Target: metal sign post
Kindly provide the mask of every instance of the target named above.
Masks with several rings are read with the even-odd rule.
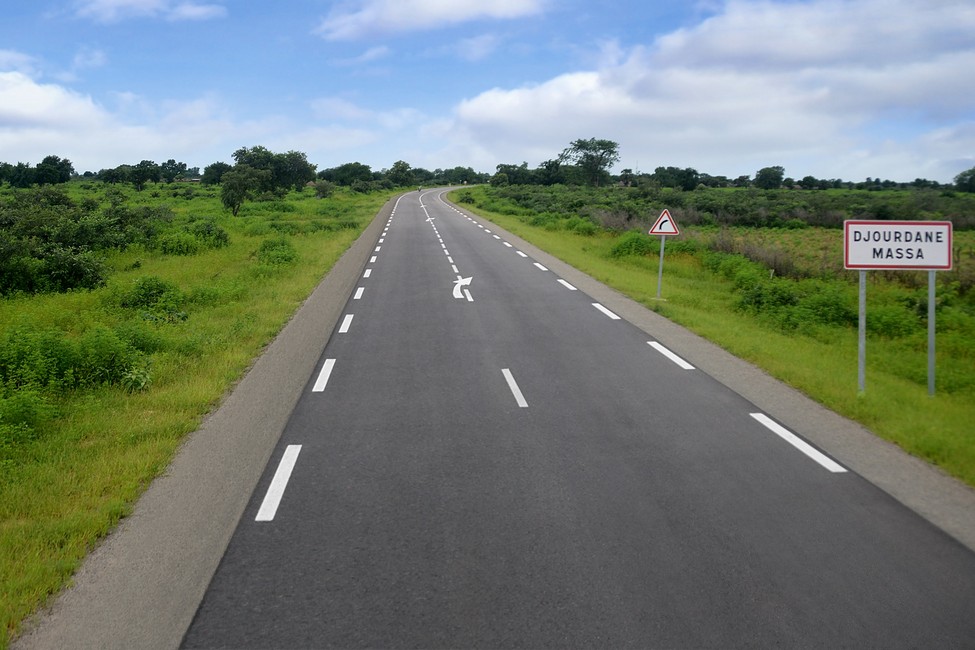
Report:
[[[935,395],[935,361],[936,271],[952,269],[952,223],[928,221],[869,221],[847,220],[844,224],[844,268],[859,270],[858,391],[865,394],[866,295],[866,271],[874,269],[928,270],[928,395]]]
[[[661,295],[662,277],[666,236],[679,234],[679,229],[667,209],[664,209],[653,226],[649,230],[648,234],[653,235],[657,235],[661,237],[661,242],[659,258],[658,280],[657,285],[656,299],[661,300]]]

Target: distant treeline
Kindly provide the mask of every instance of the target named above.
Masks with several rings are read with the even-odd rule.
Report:
[[[704,225],[783,228],[803,228],[811,226],[841,228],[845,219],[912,220],[949,220],[960,230],[975,229],[975,193],[929,188],[888,189],[880,191],[861,189],[800,190],[745,188],[718,188],[699,185],[693,190],[661,186],[650,180],[628,186],[599,188],[559,185],[520,185],[492,186],[478,203],[484,208],[504,214],[523,216],[534,225],[561,224],[564,219],[584,228],[587,222],[594,227],[617,231],[647,228],[666,207],[681,225]]]
[[[263,191],[279,192],[317,181],[325,181],[364,192],[416,185],[457,185],[487,183],[491,174],[476,172],[470,167],[439,168],[432,170],[412,166],[404,161],[397,161],[388,169],[374,170],[368,165],[358,162],[351,162],[318,171],[316,165],[308,162],[306,153],[296,151],[275,153],[262,146],[238,149],[232,156],[235,164],[215,162],[201,169],[173,159],[160,163],[149,160],[79,174],[70,160],[53,155],[45,157],[39,164],[0,162],[0,185],[5,183],[16,188],[61,184],[77,178],[102,181],[111,184],[127,183],[141,191],[150,183],[170,183],[180,181],[198,182],[205,185],[220,184],[225,173],[244,166],[267,174],[262,186]]]

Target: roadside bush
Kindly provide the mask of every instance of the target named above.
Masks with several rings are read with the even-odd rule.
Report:
[[[65,333],[54,329],[39,330],[23,325],[11,330],[0,344],[0,381],[18,394],[26,390],[47,389],[62,390],[101,384],[119,384],[125,372],[141,361],[142,355],[110,329],[104,326],[93,327],[77,339],[68,338]]]
[[[628,256],[645,256],[653,254],[655,247],[655,240],[649,236],[645,235],[638,231],[630,230],[621,235],[613,245],[610,251],[610,255],[617,258]]]
[[[260,262],[264,264],[275,265],[284,265],[292,263],[297,260],[297,251],[288,239],[283,238],[269,239],[263,241],[257,252],[257,257]]]
[[[142,310],[141,315],[145,320],[170,322],[186,320],[187,316],[182,307],[186,299],[183,293],[175,284],[155,276],[142,276],[134,281],[130,288],[121,292],[118,298],[120,307]]]
[[[229,245],[230,241],[228,233],[211,219],[197,221],[191,225],[189,232],[206,248],[213,249],[223,248]]]
[[[200,250],[201,246],[199,240],[189,232],[180,231],[163,234],[157,240],[159,250],[165,254],[183,256],[196,255]]]
[[[106,276],[106,268],[101,258],[91,251],[75,251],[59,247],[52,247],[44,257],[39,269],[40,275],[37,282],[42,291],[64,292],[74,289],[93,289],[104,284]]]

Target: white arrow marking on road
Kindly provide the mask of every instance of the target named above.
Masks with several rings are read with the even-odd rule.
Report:
[[[462,287],[470,285],[472,280],[472,277],[463,278],[458,276],[458,279],[454,281],[453,296],[456,299],[461,299],[465,298]]]

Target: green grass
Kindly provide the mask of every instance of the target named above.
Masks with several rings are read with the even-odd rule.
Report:
[[[530,226],[518,216],[462,205],[679,324],[712,341],[837,412],[859,422],[879,436],[936,465],[970,485],[975,486],[975,438],[971,435],[975,414],[975,368],[972,363],[974,333],[967,319],[949,334],[939,333],[938,366],[939,392],[932,398],[926,393],[926,329],[899,340],[873,336],[867,342],[866,394],[857,396],[857,336],[856,327],[811,327],[801,333],[783,330],[766,320],[739,310],[733,282],[704,268],[699,255],[666,252],[661,301],[655,300],[658,266],[658,255],[614,258],[609,254],[618,236],[604,231],[590,237],[555,228]],[[821,265],[824,250],[841,255],[842,232],[810,229],[741,232],[739,236],[770,239],[786,249],[808,247],[808,241],[816,241],[816,250],[805,263]],[[867,292],[873,306],[910,291],[883,278],[872,278]],[[971,249],[975,241],[972,232],[955,233],[962,249]],[[855,300],[856,288],[848,280],[836,279],[840,290]],[[711,237],[714,231],[689,229],[687,237]]]
[[[198,217],[212,218],[230,234],[230,245],[188,256],[167,255],[137,247],[110,255],[107,262],[114,269],[105,288],[59,295],[24,296],[0,300],[0,335],[19,324],[55,328],[75,337],[98,323],[113,328],[138,328],[156,341],[158,349],[151,354],[151,383],[147,391],[129,393],[117,385],[44,394],[48,413],[36,427],[35,440],[0,449],[0,648],[6,647],[22,621],[66,585],[86,554],[126,515],[147,485],[167,467],[177,447],[240,378],[392,193],[356,195],[339,192],[331,199],[317,200],[309,192],[293,194],[276,205],[248,204],[236,220],[223,211],[214,192],[203,189],[189,201],[161,192],[130,193],[129,202],[151,205],[166,203],[174,210],[176,225]],[[185,298],[186,321],[154,322],[120,306],[118,297],[143,276],[157,276],[177,285]],[[284,237],[298,255],[292,263],[261,262],[261,242]],[[84,196],[101,187],[93,182],[94,190],[72,184],[71,191]],[[274,224],[286,217],[289,226],[281,229]]]

